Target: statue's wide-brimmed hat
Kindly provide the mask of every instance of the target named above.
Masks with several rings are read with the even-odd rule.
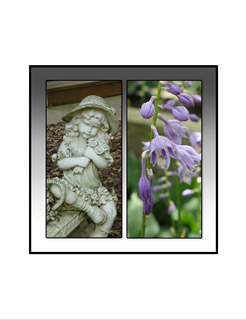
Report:
[[[78,106],[73,107],[69,112],[62,117],[63,120],[67,122],[71,121],[74,116],[81,113],[81,111],[87,108],[95,108],[99,111],[103,112],[103,113],[106,117],[107,118],[110,129],[109,130],[110,133],[115,134],[119,131],[119,126],[116,117],[116,111],[113,107],[109,107],[103,98],[94,95],[90,95],[83,99]]]

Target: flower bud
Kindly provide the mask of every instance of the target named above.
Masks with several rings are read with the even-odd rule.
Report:
[[[187,189],[182,192],[182,196],[188,197],[192,195],[193,193],[194,195],[194,190],[188,189]]]
[[[178,106],[179,107],[175,107],[172,111],[173,115],[176,120],[183,121],[187,121],[189,118],[189,114],[188,110],[184,107]]]
[[[161,193],[160,195],[159,193],[159,198],[162,199],[166,198],[167,196],[168,198],[169,193]]]
[[[185,93],[180,93],[182,94],[177,95],[178,98],[181,103],[188,107],[193,107],[194,105],[193,98],[192,100],[191,96]]]
[[[190,114],[190,120],[194,122],[198,122],[200,119],[197,115],[193,114]]]
[[[192,95],[192,97],[195,103],[199,104],[200,102],[201,104],[201,96],[197,95]]]
[[[170,212],[172,212],[176,210],[176,206],[175,205],[171,200],[170,203],[168,210]]]
[[[153,103],[153,101],[154,101],[156,97],[151,97],[150,101],[146,102],[147,103],[142,104],[140,111],[141,114],[143,118],[148,119],[152,118],[155,113],[155,107]]]
[[[182,90],[178,85],[169,83],[168,81],[163,81],[165,82],[167,86],[166,87],[162,87],[161,89],[166,91],[172,94],[176,95],[180,94],[180,93]]]

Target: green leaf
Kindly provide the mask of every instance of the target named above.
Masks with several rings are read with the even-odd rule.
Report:
[[[186,210],[182,210],[181,215],[181,221],[184,226],[188,227],[189,230],[193,232],[198,232],[201,228],[201,224],[197,219],[191,212],[187,212]]]
[[[198,232],[189,232],[187,237],[190,238],[201,238],[201,234]]]
[[[188,212],[193,213],[197,213],[199,208],[199,199],[196,197],[192,197],[190,200],[183,205],[183,209]]]
[[[163,226],[160,230],[159,234],[158,235],[159,238],[170,238],[174,237],[174,235],[169,228],[163,228]]]

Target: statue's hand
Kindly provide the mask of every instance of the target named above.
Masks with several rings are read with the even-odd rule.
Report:
[[[85,168],[78,166],[74,167],[73,170],[74,174],[81,174],[82,176],[84,169]]]

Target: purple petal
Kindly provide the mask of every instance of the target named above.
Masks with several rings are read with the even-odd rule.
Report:
[[[188,107],[190,107],[194,106],[194,104],[193,99],[189,95],[185,93],[180,93],[182,94],[177,95],[178,98],[181,103]]]
[[[155,113],[155,107],[152,102],[153,102],[154,97],[153,97],[149,100],[151,101],[145,102],[147,103],[142,104],[140,111],[141,114],[143,118],[148,119],[152,118]]]
[[[197,95],[192,95],[192,97],[195,103],[199,103],[197,104],[201,103],[201,96]]]
[[[190,114],[190,120],[194,122],[198,122],[200,119],[197,115],[193,114]]]
[[[145,159],[146,158],[142,157],[142,174],[138,184],[139,192],[141,198],[143,202],[143,213],[147,215],[149,215],[151,211],[154,204],[154,197],[152,192],[152,188],[150,182],[147,178],[145,172]]]
[[[194,195],[194,190],[188,189],[187,189],[182,192],[182,196],[188,197],[192,195],[193,193]]]
[[[178,107],[180,106],[173,108],[172,112],[175,119],[181,121],[187,121],[189,118],[189,114],[188,110],[184,107]]]
[[[175,211],[176,207],[174,204],[175,203],[171,203],[169,206],[168,211],[171,212]]]

